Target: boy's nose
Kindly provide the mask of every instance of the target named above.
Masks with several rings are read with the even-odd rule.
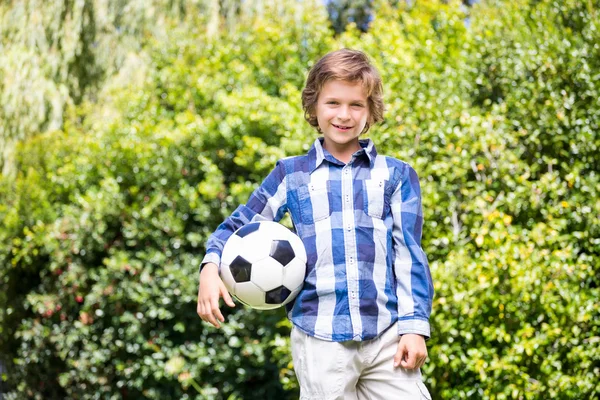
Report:
[[[350,116],[349,115],[348,109],[345,107],[341,107],[339,112],[338,114],[338,118],[341,120],[345,120],[349,119]]]

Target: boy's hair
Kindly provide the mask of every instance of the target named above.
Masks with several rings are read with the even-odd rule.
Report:
[[[310,70],[305,87],[302,93],[302,104],[305,118],[311,126],[315,127],[320,132],[316,115],[316,106],[319,95],[325,83],[331,80],[337,80],[355,83],[361,83],[366,90],[369,110],[369,118],[362,133],[366,133],[373,124],[383,120],[384,108],[382,82],[379,72],[370,62],[366,54],[360,51],[345,48],[325,54]]]

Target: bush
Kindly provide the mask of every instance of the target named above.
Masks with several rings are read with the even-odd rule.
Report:
[[[298,103],[290,104],[287,96],[297,96],[306,60],[314,58],[328,42],[325,13],[318,19],[307,10],[297,15],[307,24],[314,23],[313,36],[297,60],[285,56],[275,61],[270,54],[287,54],[303,31],[283,31],[287,20],[274,17],[254,26],[253,36],[248,36],[250,28],[220,39],[174,27],[170,38],[155,41],[148,54],[150,66],[140,85],[122,85],[120,76],[108,83],[97,105],[89,104],[71,110],[64,131],[37,136],[23,144],[18,153],[18,175],[16,181],[3,180],[0,237],[2,299],[0,353],[10,355],[8,382],[13,391],[7,398],[95,398],[99,397],[156,398],[293,398],[296,385],[290,362],[288,339],[290,326],[281,311],[257,313],[240,307],[225,312],[229,322],[221,332],[203,325],[196,314],[197,274],[206,238],[219,224],[287,151],[301,151],[305,139],[296,135],[304,124]],[[251,43],[279,31],[280,42],[271,42],[242,62],[234,54],[247,54],[240,41]],[[289,71],[275,78],[267,72],[272,70]]]

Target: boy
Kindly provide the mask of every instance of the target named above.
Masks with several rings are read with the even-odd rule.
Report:
[[[224,319],[219,309],[219,296],[230,306],[235,306],[218,275],[221,251],[228,237],[237,229],[248,222],[265,219],[278,221],[289,211],[297,233],[305,245],[308,258],[305,282],[302,291],[288,308],[288,316],[293,324],[291,336],[292,355],[301,391],[301,399],[429,399],[430,395],[422,382],[420,369],[427,357],[425,340],[430,334],[429,318],[433,293],[433,287],[426,257],[421,247],[422,212],[419,181],[415,172],[408,164],[390,157],[378,155],[372,140],[359,140],[359,136],[383,118],[382,84],[379,74],[363,52],[343,49],[328,54],[319,60],[310,71],[302,97],[305,119],[324,137],[316,139],[308,154],[281,160],[245,205],[241,205],[218,228],[207,242],[207,253],[201,264],[197,311],[202,319],[218,327]]]

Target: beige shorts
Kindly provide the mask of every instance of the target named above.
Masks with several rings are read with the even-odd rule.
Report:
[[[396,352],[399,338],[395,324],[377,338],[366,341],[329,342],[312,337],[293,326],[291,336],[291,346],[295,372],[300,385],[300,400],[391,400],[395,399],[418,400],[430,400],[431,396],[423,383],[420,369],[412,370],[393,367],[393,358]]]

